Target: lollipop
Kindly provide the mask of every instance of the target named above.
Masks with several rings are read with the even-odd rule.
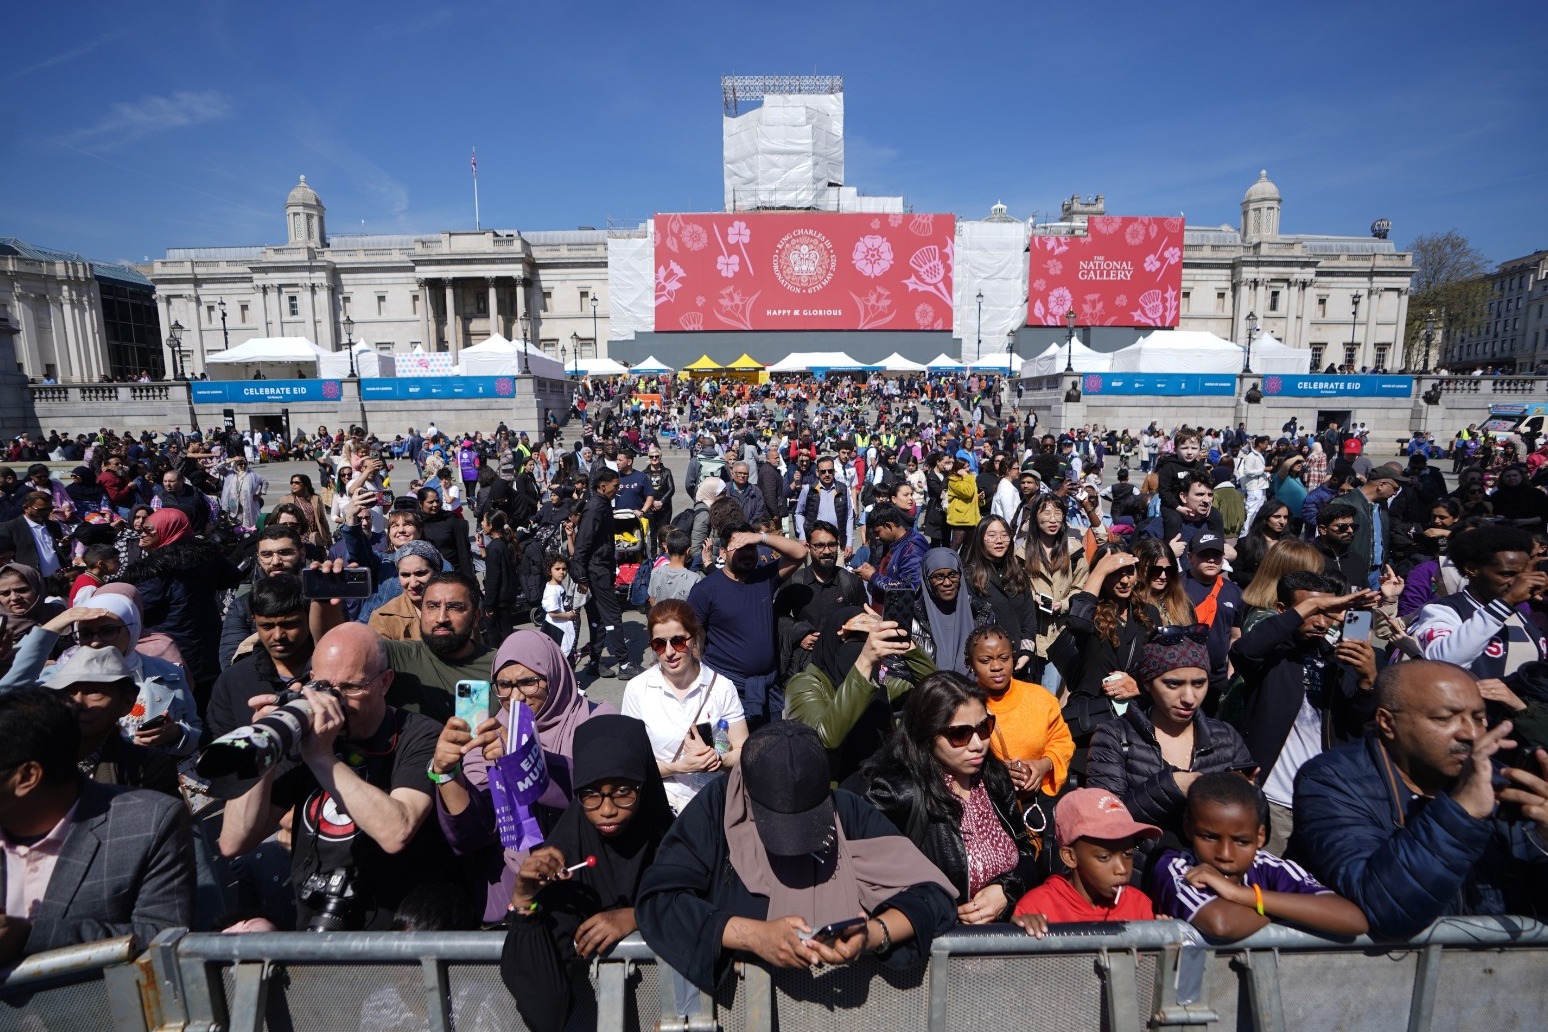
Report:
[[[588,855],[583,861],[570,866],[565,869],[565,873],[573,873],[583,868],[595,867],[597,863],[597,858],[593,855]]]

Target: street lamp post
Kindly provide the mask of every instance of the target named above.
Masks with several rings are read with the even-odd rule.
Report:
[[[1067,334],[1067,358],[1066,373],[1073,373],[1073,345],[1075,334],[1076,315],[1073,307],[1066,312]]]
[[[981,290],[976,293],[977,309],[977,349],[975,353],[978,359],[982,360],[982,309],[984,296]]]
[[[572,333],[572,347],[575,360],[575,374],[578,375],[579,346],[580,340],[577,333]]]
[[[342,327],[346,335],[346,348],[349,354],[350,374],[350,379],[358,379],[353,348],[352,333],[354,322],[351,317],[346,314],[342,321]]]
[[[568,346],[561,344],[560,350],[561,364],[567,376],[569,371],[568,364]]]
[[[218,302],[217,307],[219,311],[222,326],[223,344],[224,349],[229,350],[230,346],[229,341],[229,335],[227,327],[227,311],[226,304],[222,298]]]
[[[1356,327],[1359,309],[1363,295],[1362,291],[1355,291],[1352,296],[1351,303],[1352,308],[1351,323],[1351,337],[1350,342],[1351,348],[1356,347]],[[1350,363],[1353,365],[1358,363]]]
[[[1434,338],[1435,322],[1433,309],[1427,315],[1424,326],[1423,336],[1424,348],[1422,373],[1427,374],[1431,371],[1430,365],[1431,351]]]
[[[1247,316],[1247,338],[1244,353],[1244,362],[1242,370],[1242,374],[1251,374],[1250,359],[1252,343],[1258,328],[1256,313],[1251,310]]]
[[[180,349],[181,341],[181,335],[184,328],[176,319],[169,329],[169,335],[167,339],[167,345],[172,354],[174,369],[174,379],[179,380],[184,379],[181,363]]]
[[[594,292],[590,299],[593,317],[593,347],[597,355],[600,355],[600,343],[598,333],[598,297]]]

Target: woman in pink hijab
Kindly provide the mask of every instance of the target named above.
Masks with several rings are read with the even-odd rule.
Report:
[[[571,800],[575,729],[593,716],[618,712],[611,704],[591,702],[580,692],[572,669],[552,638],[536,630],[519,630],[507,637],[497,652],[491,668],[491,707],[498,709],[495,717],[472,729],[456,717],[449,721],[439,740],[430,771],[445,779],[436,792],[437,815],[445,836],[455,852],[470,859],[471,865],[485,876],[487,891],[484,917],[487,922],[502,922],[524,852],[504,850],[495,827],[494,810],[488,786],[487,765],[502,756],[513,705],[524,704],[532,711],[549,777],[548,787],[534,806],[534,815],[546,835]]]

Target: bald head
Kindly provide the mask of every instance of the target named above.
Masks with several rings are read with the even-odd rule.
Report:
[[[1376,729],[1392,761],[1412,785],[1425,795],[1433,796],[1448,789],[1462,773],[1478,738],[1487,731],[1487,714],[1478,683],[1470,672],[1453,664],[1431,661],[1405,661],[1388,666],[1378,678],[1375,687],[1377,708],[1374,717]]]
[[[1481,701],[1477,681],[1469,671],[1452,663],[1428,660],[1415,660],[1390,664],[1377,677],[1374,687],[1376,708],[1393,712],[1404,708],[1421,709],[1439,697],[1477,698]]]
[[[312,671],[315,678],[337,684],[359,684],[379,676],[388,666],[387,651],[383,639],[367,625],[350,622],[339,625],[327,632],[317,644],[313,657]]]

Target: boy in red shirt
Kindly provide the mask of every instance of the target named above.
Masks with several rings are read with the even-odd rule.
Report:
[[[1130,885],[1137,840],[1161,835],[1159,827],[1135,821],[1119,798],[1102,789],[1084,788],[1067,793],[1056,806],[1055,819],[1060,856],[1070,873],[1051,877],[1019,899],[1011,920],[1039,939],[1046,933],[1050,922],[1104,922],[1154,919],[1152,901],[1140,890]]]

